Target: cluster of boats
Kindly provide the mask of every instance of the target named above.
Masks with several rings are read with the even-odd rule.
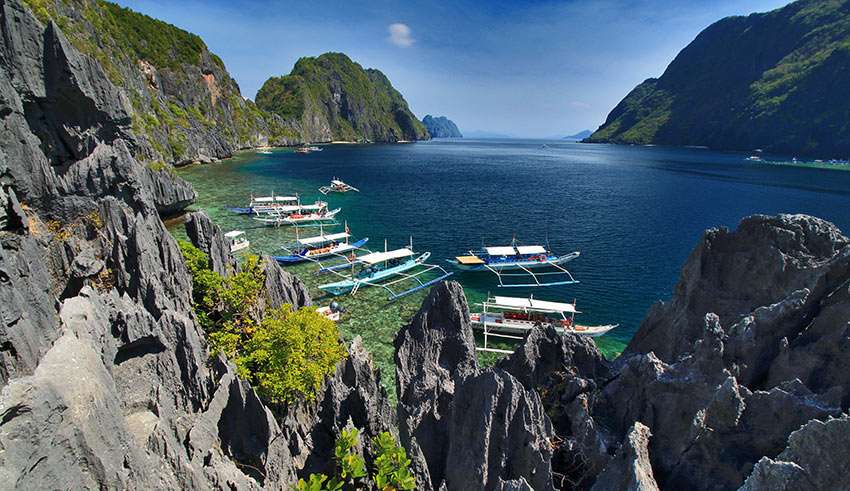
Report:
[[[316,274],[327,275],[333,280],[319,285],[319,289],[332,296],[355,294],[362,288],[374,287],[386,290],[389,299],[394,300],[429,287],[455,274],[438,264],[430,263],[431,252],[414,252],[412,237],[407,247],[389,249],[385,240],[383,250],[374,251],[366,248],[370,238],[355,239],[346,223],[342,232],[325,233],[325,228],[340,225],[335,220],[341,208],[330,209],[325,201],[303,204],[298,196],[272,196],[252,197],[248,206],[229,208],[235,213],[251,215],[252,219],[271,226],[294,226],[297,240],[281,247],[283,254],[272,256],[281,265],[311,262],[317,265]],[[523,245],[514,240],[508,245],[489,246],[471,250],[446,261],[458,272],[487,272],[495,275],[499,288],[532,288],[574,284],[578,282],[564,265],[579,257],[579,251],[559,255],[543,245]],[[482,310],[470,314],[470,324],[483,332],[484,346],[478,350],[503,353],[511,351],[491,347],[490,337],[508,341],[522,338],[536,326],[550,326],[561,331],[594,337],[603,335],[618,326],[614,324],[594,326],[575,323],[576,303],[552,302],[529,297],[488,296],[487,300],[479,304]],[[335,192],[360,191],[335,177],[329,184],[318,189],[324,195]],[[243,231],[227,233],[233,251],[249,247]],[[300,228],[319,226],[319,235],[300,237]],[[338,321],[340,310],[323,306],[323,314]]]

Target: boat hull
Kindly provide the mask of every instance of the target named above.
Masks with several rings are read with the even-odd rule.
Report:
[[[475,329],[483,330],[486,326],[487,332],[492,332],[512,334],[526,334],[531,330],[538,326],[543,327],[554,326],[558,332],[563,334],[568,333],[589,337],[599,337],[618,327],[618,324],[594,326],[589,326],[577,324],[569,328],[565,328],[555,323],[536,323],[525,321],[515,321],[505,320],[497,316],[486,316],[474,313],[470,315],[471,326]]]

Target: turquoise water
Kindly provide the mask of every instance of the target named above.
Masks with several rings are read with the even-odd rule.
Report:
[[[291,228],[267,228],[248,218],[228,213],[225,206],[246,206],[251,192],[258,195],[299,193],[305,203],[321,197],[317,189],[336,176],[359,188],[362,192],[329,195],[330,208],[342,207],[340,218],[347,221],[355,237],[370,237],[369,248],[381,250],[386,239],[391,249],[404,246],[412,235],[416,251],[432,251],[431,263],[445,264],[445,260],[482,244],[496,245],[508,243],[514,235],[526,244],[547,243],[559,254],[579,250],[582,256],[567,265],[580,284],[542,289],[497,289],[495,278],[485,273],[455,274],[473,304],[488,294],[529,295],[548,300],[577,300],[583,323],[620,323],[620,327],[596,342],[609,356],[621,351],[654,301],[668,298],[685,260],[706,227],[734,226],[743,216],[755,213],[810,213],[830,220],[850,231],[850,172],[767,165],[745,161],[746,154],[720,153],[706,150],[592,145],[536,140],[438,140],[411,144],[385,145],[327,145],[322,152],[301,155],[284,148],[269,155],[246,153],[222,163],[181,169],[180,175],[193,183],[200,197],[194,208],[206,210],[224,230],[246,230],[253,252],[270,254],[295,237]],[[340,325],[347,337],[361,334],[385,376],[391,378],[393,333],[419,308],[424,292],[390,303],[385,291],[372,288],[341,300],[351,313]],[[313,264],[289,267],[309,285],[317,303],[328,303],[316,286],[332,279],[315,277]]]

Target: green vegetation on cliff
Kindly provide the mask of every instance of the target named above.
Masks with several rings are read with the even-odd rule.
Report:
[[[300,125],[302,139],[310,141],[327,141],[336,140],[390,142],[394,141],[427,139],[429,135],[422,123],[413,115],[403,97],[380,71],[373,69],[365,69],[342,53],[327,53],[317,57],[300,58],[289,75],[268,79],[257,93],[256,102],[259,107]]]
[[[850,0],[801,0],[772,12],[724,19],[707,28],[675,58],[661,77],[645,81],[629,93],[611,112],[606,121],[587,141],[642,144],[701,145],[722,149],[763,149],[783,153],[846,157],[850,154],[850,100],[846,96],[850,81]]]
[[[335,324],[308,306],[293,312],[290,305],[264,311],[258,307],[262,301],[265,277],[257,256],[249,256],[237,273],[224,277],[211,269],[208,256],[188,242],[181,241],[179,245],[192,278],[192,290],[195,313],[209,340],[211,353],[222,353],[235,364],[240,375],[251,383],[266,401],[277,404],[285,404],[300,398],[312,399],[320,388],[325,376],[331,374],[346,352]]]
[[[209,51],[200,37],[169,24],[103,0],[24,0],[42,22],[54,21],[73,45],[83,53],[97,60],[111,81],[125,93],[132,109],[132,133],[137,137],[136,156],[142,160],[175,163],[210,160],[229,156],[236,150],[261,144],[289,144],[299,142],[297,132],[279,118],[261,110],[241,96],[238,86],[228,73],[221,59]]]

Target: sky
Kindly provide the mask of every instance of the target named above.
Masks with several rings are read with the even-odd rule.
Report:
[[[659,76],[677,53],[707,26],[725,16],[771,10],[788,3],[784,0],[583,0],[521,2],[456,0],[450,2],[396,1],[363,1],[155,0],[117,0],[121,4],[200,35],[214,53],[219,55],[247,98],[253,98],[267,77],[288,74],[298,58],[333,51],[344,52],[363,67],[382,70],[420,118],[427,114],[448,116],[465,132],[482,131],[520,137],[551,137],[599,127],[609,112],[634,86],[647,78]]]

